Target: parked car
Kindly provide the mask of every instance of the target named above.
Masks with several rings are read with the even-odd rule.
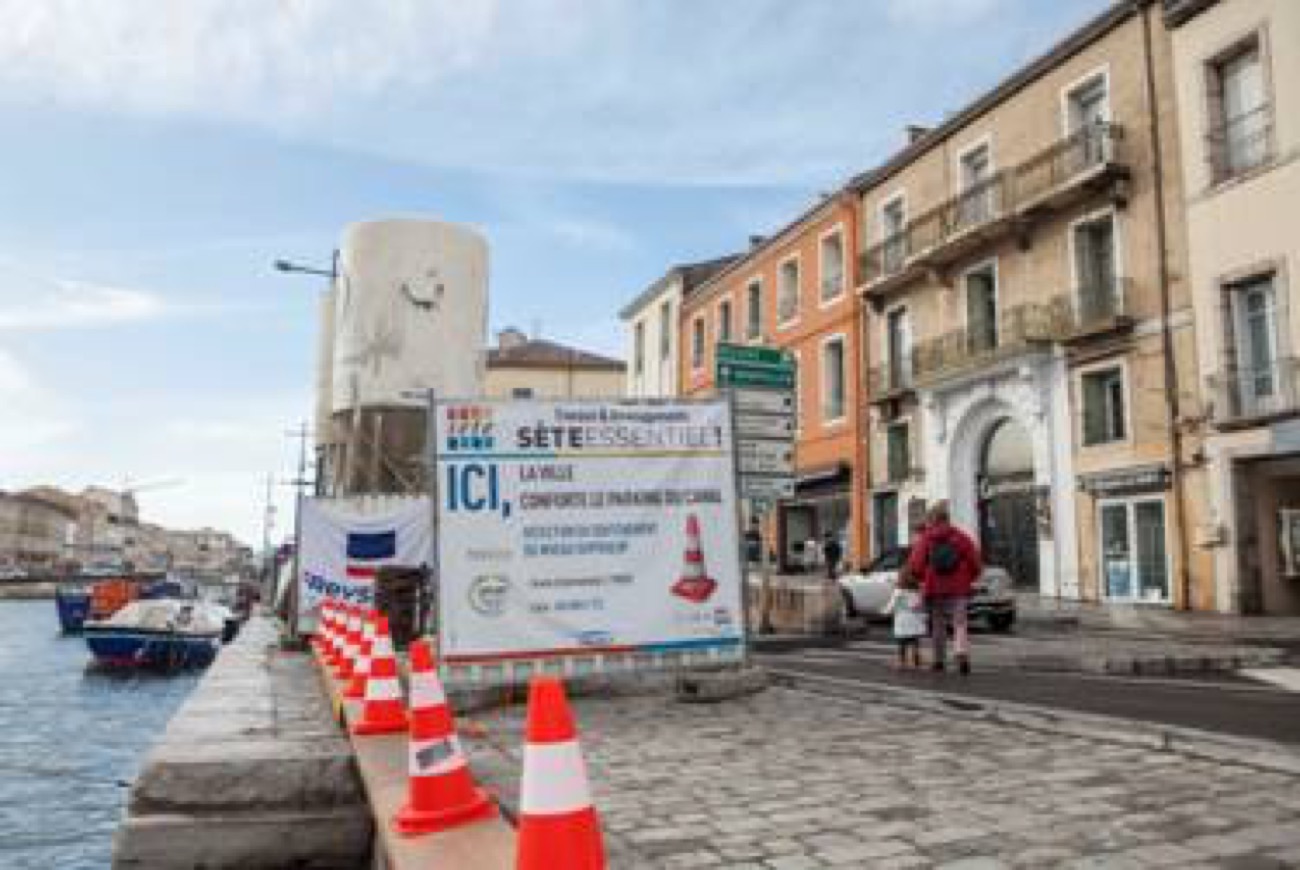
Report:
[[[898,571],[907,559],[910,551],[910,547],[899,547],[887,550],[875,558],[863,572],[846,574],[839,576],[839,583],[847,614],[851,616],[877,617],[888,601],[896,582]],[[1009,631],[1015,623],[1017,613],[1013,584],[1009,572],[998,566],[986,565],[974,586],[968,610],[972,622],[982,622],[994,631],[1003,632]]]

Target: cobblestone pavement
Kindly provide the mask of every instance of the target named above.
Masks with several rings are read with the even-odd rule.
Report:
[[[1203,867],[1256,868],[1300,866],[1300,778],[1110,743],[1060,736],[958,717],[831,699],[793,690],[771,689],[755,697],[713,705],[677,703],[663,696],[579,700],[574,705],[614,868],[892,868]],[[476,717],[517,766],[522,739],[521,708]]]

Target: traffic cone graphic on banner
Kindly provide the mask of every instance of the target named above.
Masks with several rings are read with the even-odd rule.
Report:
[[[371,670],[373,644],[375,637],[375,619],[373,611],[364,611],[360,617],[361,623],[360,636],[358,644],[358,651],[353,663],[351,677],[343,693],[343,698],[354,699],[363,699],[365,695],[367,680]]]
[[[318,630],[313,638],[312,643],[317,654],[323,661],[329,651],[333,630],[333,604],[331,600],[327,599],[320,604],[318,622]]]
[[[332,669],[337,667],[342,651],[342,643],[345,631],[346,609],[344,605],[336,603],[331,606],[329,628],[326,640],[323,662]]]
[[[707,601],[717,588],[717,582],[707,576],[700,539],[699,521],[695,514],[689,514],[686,520],[686,548],[684,558],[684,564],[681,577],[671,588],[673,594],[697,604]]]
[[[410,700],[409,789],[407,801],[393,819],[395,830],[407,836],[440,831],[463,823],[494,816],[497,810],[488,794],[475,785],[455,730],[453,717],[435,667],[429,641],[421,639],[412,644],[410,654]]]
[[[334,671],[334,676],[340,680],[348,680],[352,675],[358,653],[360,640],[360,608],[354,604],[348,607],[341,647],[342,651]]]
[[[406,731],[408,723],[398,676],[397,662],[390,634],[387,616],[379,614],[373,624],[373,637],[364,692],[364,699],[361,718],[351,726],[354,735],[370,735]]]
[[[516,870],[604,870],[606,863],[599,821],[592,802],[585,764],[577,738],[575,726],[562,684],[555,677],[539,676],[532,679],[530,690],[519,810]]]

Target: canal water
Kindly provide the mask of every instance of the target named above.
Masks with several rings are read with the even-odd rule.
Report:
[[[197,675],[115,675],[86,669],[90,656],[82,638],[60,635],[53,600],[36,601],[0,601],[0,869],[15,870],[101,870],[110,866],[111,838],[121,816],[129,785],[138,771],[143,756],[198,679]]]

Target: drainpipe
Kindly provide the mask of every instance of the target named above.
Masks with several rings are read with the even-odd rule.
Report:
[[[1150,18],[1151,0],[1133,0],[1133,7],[1142,20],[1148,129],[1153,151],[1153,184],[1156,203],[1155,216],[1161,313],[1161,336],[1164,367],[1164,388],[1171,467],[1171,485],[1174,497],[1179,565],[1178,579],[1181,595],[1179,609],[1192,610],[1190,560],[1182,460],[1182,435],[1179,423],[1181,417],[1177,369],[1172,332],[1168,258],[1167,223],[1163,155],[1154,65],[1152,32]]]

